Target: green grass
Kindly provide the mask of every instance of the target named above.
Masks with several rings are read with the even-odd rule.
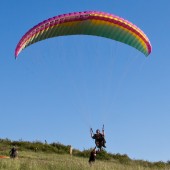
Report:
[[[73,156],[69,156],[69,147],[58,143],[48,144],[44,144],[40,142],[35,142],[13,141],[13,142],[7,139],[4,140],[0,139],[0,155],[4,155],[9,156],[9,151],[12,145],[16,145],[18,148],[18,159],[0,159],[0,170],[170,170],[170,163],[158,162],[151,163],[151,162],[140,160],[134,160],[130,159],[127,155],[113,154],[108,153],[105,151],[97,155],[95,163],[91,167],[88,162],[90,150],[81,151],[77,150],[73,150]],[[39,149],[35,152],[35,148]]]
[[[0,169],[3,170],[89,170],[87,169],[94,170],[158,170],[161,168],[156,168],[152,167],[152,168],[142,166],[135,163],[130,164],[128,165],[124,165],[116,161],[112,160],[107,161],[97,160],[91,167],[88,163],[88,158],[79,157],[75,156],[71,156],[67,154],[61,154],[47,153],[27,151],[21,151],[18,158],[16,159],[1,159],[0,162]],[[162,169],[166,170],[170,169],[170,167],[165,167]]]

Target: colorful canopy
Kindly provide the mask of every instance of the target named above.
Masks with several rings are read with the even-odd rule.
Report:
[[[149,40],[142,30],[141,30],[136,26],[130,22],[126,20],[115,15],[109,14],[104,12],[92,11],[87,11],[83,12],[75,12],[61,15],[50,18],[40,23],[29,30],[22,38],[19,42],[16,48],[15,53],[16,58],[22,50],[28,46],[39,41],[49,38],[53,37],[69,35],[79,35],[77,34],[92,35],[99,36],[108,38],[127,44],[135,48],[140,51],[147,56],[151,53],[152,48]]]

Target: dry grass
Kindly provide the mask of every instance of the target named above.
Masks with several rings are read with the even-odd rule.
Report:
[[[160,170],[158,169],[140,166],[136,164],[126,165],[121,164],[113,160],[111,161],[102,161],[96,160],[96,162],[91,166],[89,166],[87,158],[82,158],[68,155],[67,153],[66,155],[60,154],[49,154],[40,152],[22,151],[20,152],[19,153],[19,157],[16,159],[0,159],[0,170],[90,170],[140,170]],[[162,168],[160,169],[166,170],[170,170],[170,168],[166,167],[168,168]]]

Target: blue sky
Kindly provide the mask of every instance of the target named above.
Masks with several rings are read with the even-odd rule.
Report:
[[[20,0],[7,0],[1,2],[0,11],[1,20],[0,59],[0,111],[1,119],[0,138],[8,138],[12,140],[45,141],[50,142],[59,142],[67,145],[71,144],[74,148],[82,150],[94,147],[94,141],[90,138],[89,129],[91,127],[95,130],[105,124],[106,137],[107,143],[107,151],[113,153],[127,154],[133,159],[140,159],[152,161],[166,161],[170,159],[170,130],[169,126],[170,114],[170,84],[169,75],[170,69],[169,64],[170,60],[169,39],[170,20],[169,0],[157,1],[139,1],[131,0],[125,1],[121,0],[117,1],[88,0],[84,1],[79,0],[56,0],[50,1],[30,0],[25,2]],[[21,52],[17,60],[14,59],[14,54],[15,48],[20,39],[31,27],[44,20],[60,14],[87,10],[96,10],[111,13],[127,19],[142,29],[150,39],[153,49],[151,54],[147,59],[143,54],[131,47],[121,43],[100,37],[86,36],[71,36],[59,37],[39,42],[27,48]]]

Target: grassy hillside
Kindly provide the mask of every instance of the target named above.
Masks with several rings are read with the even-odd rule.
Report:
[[[17,141],[11,141],[7,139],[0,139],[0,155],[4,155],[9,156],[9,152],[10,148],[14,145],[18,148],[18,159],[0,159],[0,170],[84,170],[89,169],[94,170],[92,169],[101,170],[158,170],[162,169],[166,170],[170,170],[170,164],[162,162],[156,162],[152,163],[147,161],[139,160],[134,160],[130,159],[127,155],[113,154],[108,153],[104,151],[97,155],[96,162],[90,167],[88,163],[89,154],[91,149],[82,151],[77,150],[73,150],[73,156],[69,156],[69,146],[65,146],[59,143],[46,144],[36,141],[37,142]]]

